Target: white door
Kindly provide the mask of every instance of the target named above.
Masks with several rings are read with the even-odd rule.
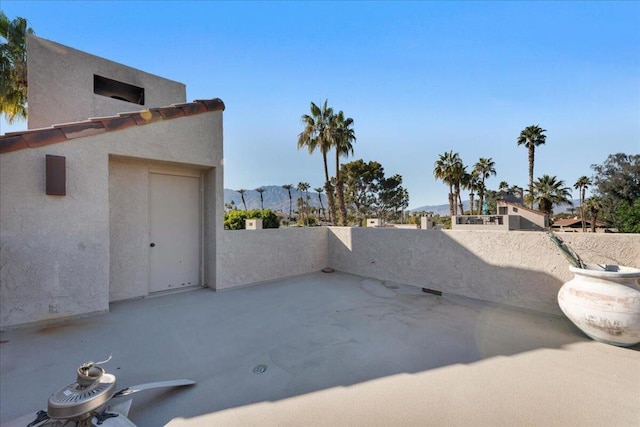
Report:
[[[150,249],[150,258],[149,291],[154,292],[196,285],[200,284],[201,215],[200,178],[193,176],[183,176],[155,173],[150,173]]]

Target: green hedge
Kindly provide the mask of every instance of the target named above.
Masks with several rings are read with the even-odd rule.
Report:
[[[280,224],[279,218],[269,209],[262,210],[256,209],[247,211],[241,210],[233,210],[224,214],[224,228],[227,230],[238,230],[245,229],[245,219],[263,219],[263,228],[279,228]]]

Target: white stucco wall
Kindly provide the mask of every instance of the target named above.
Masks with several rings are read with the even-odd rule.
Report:
[[[312,227],[310,228],[290,228],[251,230],[225,230],[222,234],[222,240],[219,244],[221,252],[219,262],[220,266],[216,289],[220,290],[278,279],[291,276],[317,271],[327,266],[328,258],[328,229],[324,227]]]
[[[149,205],[149,172],[188,176],[199,176],[203,181],[205,195],[213,196],[214,190],[206,184],[207,174],[215,174],[215,170],[208,168],[184,167],[132,158],[112,156],[109,162],[110,248],[110,301],[117,301],[149,295],[149,220],[150,216]],[[214,219],[214,209],[207,209],[205,204],[204,215]],[[205,275],[203,285],[209,284]],[[215,248],[215,244],[209,247]]]
[[[28,125],[29,129],[42,128],[57,124],[83,120],[92,117],[114,115],[121,112],[138,111],[146,108],[167,106],[176,103],[183,103],[186,99],[186,88],[184,84],[151,74],[41,38],[29,36],[27,40],[27,50],[29,91],[28,96],[29,112]],[[95,94],[94,89],[94,74],[121,82],[144,88],[145,92],[144,106]]]
[[[222,230],[222,216],[214,212],[223,212],[222,125],[222,112],[212,112],[149,124],[36,148],[0,154],[0,329],[21,324],[109,310],[110,274],[121,278],[121,289],[114,289],[114,297],[133,295],[141,292],[127,293],[126,286],[139,287],[146,273],[144,255],[134,251],[120,257],[130,257],[125,264],[110,265],[110,243],[129,248],[141,243],[140,236],[117,232],[118,227],[110,227],[109,159],[114,155],[178,164],[182,167],[202,168],[210,171],[206,178],[211,196],[205,203],[209,210],[205,225],[205,234],[215,242]],[[49,196],[45,194],[45,154],[66,156],[67,196]],[[218,246],[209,244],[205,253],[205,279],[211,287],[215,285],[215,269]],[[113,179],[131,188],[130,193],[142,192],[144,185],[138,181],[127,182],[127,177],[135,178],[136,171],[131,170],[128,177],[115,175]],[[132,197],[124,196],[136,216],[142,218],[142,209]],[[127,219],[116,217],[110,220],[116,224]],[[116,233],[110,236],[110,228]],[[139,270],[131,269],[136,264]]]
[[[562,314],[556,302],[558,288],[572,277],[566,260],[550,240],[547,233],[507,231],[455,231],[342,228],[331,227],[329,238],[329,265],[340,271],[371,277],[514,306],[552,314]],[[640,236],[615,234],[579,234],[563,237],[587,262],[602,262],[640,267]]]

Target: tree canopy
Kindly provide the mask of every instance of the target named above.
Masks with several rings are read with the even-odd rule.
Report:
[[[534,172],[535,152],[535,148],[540,145],[545,144],[546,140],[545,129],[543,129],[538,125],[527,126],[524,130],[522,130],[517,140],[517,146],[523,145],[528,151],[529,185],[529,191],[530,207],[533,208],[534,196],[534,184],[533,180]]]
[[[640,215],[636,210],[640,208],[640,168],[640,154],[633,154],[617,153],[609,155],[603,164],[595,164],[591,166],[595,173],[591,180],[593,185],[592,193],[601,200],[602,207],[600,211],[601,218],[610,223],[621,232],[638,232],[633,230],[640,229],[640,224],[635,222]]]
[[[27,25],[27,19],[18,17],[10,21],[4,12],[0,11],[0,113],[4,114],[8,123],[12,123],[17,119],[27,119],[27,59],[26,42],[27,34],[34,34],[33,30]]]

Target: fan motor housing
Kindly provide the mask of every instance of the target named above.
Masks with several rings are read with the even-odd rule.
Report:
[[[114,395],[115,391],[116,379],[114,375],[102,372],[101,375],[90,384],[86,386],[76,382],[62,388],[51,395],[48,401],[48,407],[47,414],[50,418],[57,419],[63,419],[82,418],[91,414],[91,412],[107,402]]]

